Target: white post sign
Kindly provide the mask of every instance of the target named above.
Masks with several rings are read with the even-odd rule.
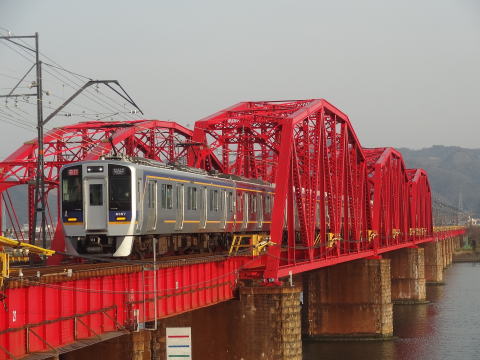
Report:
[[[166,352],[168,360],[177,359],[185,359],[192,360],[191,341],[191,327],[184,327],[170,328],[166,327]]]

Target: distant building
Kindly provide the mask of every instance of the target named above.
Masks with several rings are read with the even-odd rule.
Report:
[[[470,217],[468,223],[470,225],[480,226],[480,218],[474,218]]]

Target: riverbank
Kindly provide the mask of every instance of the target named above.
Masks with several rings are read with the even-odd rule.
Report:
[[[453,262],[456,263],[480,262],[480,252],[473,251],[472,249],[461,249],[454,252],[453,257]]]

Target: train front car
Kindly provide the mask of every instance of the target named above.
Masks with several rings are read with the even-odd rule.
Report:
[[[135,168],[128,163],[120,161],[89,161],[66,166],[61,170],[61,211],[66,239],[67,252],[74,255],[87,254],[121,257],[130,255],[133,244],[135,225],[135,197],[134,184]]]

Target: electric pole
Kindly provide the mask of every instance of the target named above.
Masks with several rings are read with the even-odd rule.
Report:
[[[46,239],[45,195],[44,180],[44,164],[43,121],[43,98],[41,61],[39,55],[39,36],[37,32],[33,35],[28,35],[20,36],[14,35],[0,36],[0,40],[5,40],[15,45],[32,52],[35,54],[35,62],[34,64],[7,95],[0,95],[2,98],[35,96],[37,103],[37,164],[35,184],[33,223],[32,229],[30,229],[29,240],[30,244],[35,244],[36,240],[36,230],[39,211],[41,214],[41,221],[40,236],[42,240],[42,247],[47,248]],[[12,94],[30,72],[34,66],[36,69],[36,81],[33,85],[37,90],[35,94]],[[34,39],[35,43],[35,47],[33,48],[16,41],[18,39]]]
[[[21,97],[27,97],[32,96],[37,98],[37,105],[37,164],[35,180],[34,207],[32,225],[30,231],[30,237],[29,242],[35,245],[36,237],[36,230],[39,212],[41,216],[40,223],[40,237],[42,241],[42,247],[47,249],[46,222],[45,184],[44,165],[45,167],[44,150],[44,125],[57,115],[60,111],[84,91],[93,85],[103,84],[131,105],[135,107],[143,115],[142,111],[124,89],[117,80],[89,80],[57,108],[44,119],[43,112],[42,61],[40,61],[39,42],[39,37],[37,32],[35,35],[21,36],[10,35],[6,36],[0,36],[0,40],[5,40],[34,53],[35,55],[35,62],[32,66],[7,95],[0,95],[0,98]],[[36,82],[30,87],[36,87],[36,93],[28,94],[14,94],[14,92],[34,67],[36,68]],[[16,39],[34,39],[35,43],[35,47],[31,48],[23,43],[17,42]],[[45,65],[52,66],[46,62]]]

